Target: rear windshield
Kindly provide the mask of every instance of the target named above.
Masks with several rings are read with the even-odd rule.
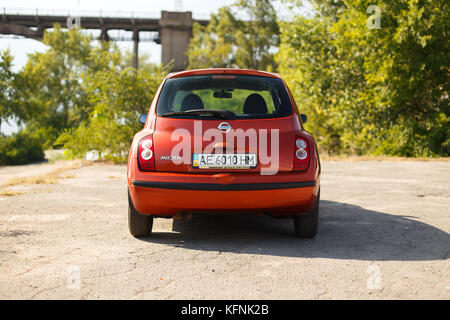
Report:
[[[227,111],[232,117],[241,118],[268,118],[289,116],[292,112],[290,101],[284,85],[281,79],[258,76],[236,75],[202,75],[168,79],[163,88],[157,104],[157,114],[161,116],[189,118],[214,118],[214,115],[207,112],[192,112],[192,110],[212,110]]]

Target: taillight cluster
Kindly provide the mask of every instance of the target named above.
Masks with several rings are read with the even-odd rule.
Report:
[[[297,136],[295,140],[295,145],[294,166],[294,171],[300,171],[305,170],[308,168],[309,162],[309,146],[307,142],[303,137]]]
[[[155,169],[155,161],[153,141],[152,136],[148,136],[140,140],[138,147],[138,162],[140,170],[145,171],[154,171]]]

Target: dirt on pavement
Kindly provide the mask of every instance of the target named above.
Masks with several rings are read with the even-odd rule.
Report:
[[[327,161],[323,164],[319,233],[315,239],[305,240],[294,238],[292,220],[256,216],[214,215],[195,216],[188,222],[155,219],[152,237],[137,240],[128,233],[127,219],[126,167],[111,165],[92,165],[70,170],[54,184],[11,185],[0,199],[0,299],[343,299],[450,299],[450,162],[396,161]],[[12,177],[36,170],[42,174],[53,170],[56,165],[44,165],[0,168],[0,185]]]

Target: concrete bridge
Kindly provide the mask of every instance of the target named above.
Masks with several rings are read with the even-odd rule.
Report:
[[[79,15],[65,15],[61,14],[55,15],[43,14],[39,14],[37,9],[35,14],[28,13],[24,14],[16,13],[18,14],[9,13],[4,10],[0,18],[0,34],[21,36],[38,40],[42,39],[44,34],[44,30],[53,27],[56,23],[63,27],[69,28],[78,27],[85,29],[101,30],[100,40],[104,41],[115,40],[107,32],[111,30],[123,30],[132,32],[132,36],[130,40],[134,41],[133,58],[133,66],[138,69],[138,50],[140,41],[153,41],[161,45],[162,55],[162,63],[167,64],[172,61],[173,65],[173,71],[185,70],[187,63],[187,58],[185,54],[188,47],[189,41],[192,36],[192,27],[194,22],[198,22],[202,25],[206,25],[210,22],[207,20],[194,20],[192,16],[192,12],[176,12],[162,11],[159,18],[143,17],[136,18],[132,17],[127,17]],[[150,38],[140,39],[140,32],[152,32],[156,35]]]

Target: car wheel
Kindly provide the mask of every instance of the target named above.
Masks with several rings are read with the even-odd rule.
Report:
[[[143,237],[151,235],[153,223],[153,217],[149,215],[145,215],[141,214],[135,209],[130,196],[128,192],[128,200],[129,204],[128,213],[128,220],[129,230],[131,234],[135,237]]]
[[[294,216],[294,221],[295,235],[300,238],[314,238],[318,231],[319,217],[320,188],[319,190],[314,208],[307,214],[298,215]]]

